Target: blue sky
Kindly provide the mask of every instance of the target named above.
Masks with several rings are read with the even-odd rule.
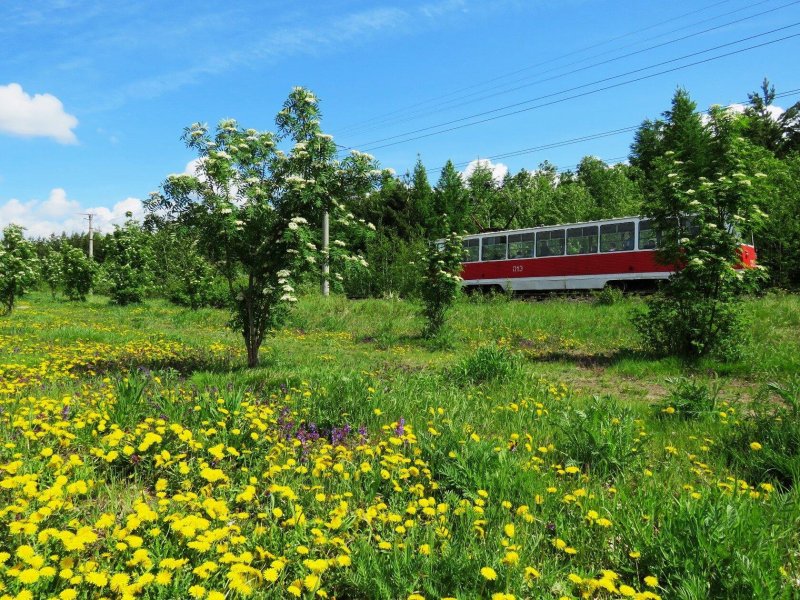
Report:
[[[418,153],[429,168],[438,169],[449,158],[462,165],[473,160],[634,125],[665,110],[677,85],[686,87],[700,107],[741,102],[767,75],[780,92],[800,88],[795,56],[800,55],[800,36],[659,75],[655,73],[800,33],[800,3],[792,0],[712,0],[660,2],[621,0],[541,0],[513,1],[433,0],[394,2],[241,1],[226,7],[213,1],[167,2],[151,0],[126,3],[85,0],[4,1],[0,9],[0,183],[0,224],[19,221],[34,235],[84,227],[78,212],[96,211],[101,229],[108,230],[128,210],[140,211],[140,201],[170,173],[183,172],[193,156],[180,142],[182,128],[197,120],[212,124],[232,116],[244,126],[272,130],[274,116],[293,85],[307,86],[322,100],[323,128],[341,144],[372,152],[384,166],[403,172],[413,166]],[[493,161],[511,170],[533,169],[546,158],[560,167],[573,166],[586,154],[617,160],[626,154],[633,135],[629,132]],[[532,110],[412,141],[403,140],[474,120],[455,120],[512,105]],[[785,108],[800,99],[796,93],[775,102]],[[600,91],[592,90],[644,76],[643,80]],[[505,114],[508,108],[479,118]]]

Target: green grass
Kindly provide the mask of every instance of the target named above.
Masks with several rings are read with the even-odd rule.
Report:
[[[483,489],[490,499],[482,516],[484,536],[477,535],[474,523],[481,513],[454,514],[448,523],[453,544],[439,547],[432,559],[424,559],[414,548],[423,543],[438,544],[430,529],[408,535],[409,545],[379,553],[371,536],[358,534],[351,545],[354,566],[328,592],[342,598],[404,598],[414,590],[429,596],[488,597],[504,588],[536,598],[577,597],[581,589],[566,576],[599,577],[599,569],[612,569],[640,589],[647,574],[657,575],[663,598],[792,598],[800,594],[800,489],[796,484],[799,440],[796,422],[777,402],[784,393],[786,406],[797,400],[800,365],[800,296],[774,295],[743,301],[750,332],[742,358],[732,363],[707,360],[691,367],[673,359],[656,359],[642,352],[629,319],[643,300],[629,297],[610,305],[564,299],[527,302],[498,299],[461,300],[448,316],[448,329],[438,344],[422,339],[419,307],[409,301],[303,297],[283,330],[272,333],[261,351],[261,367],[246,370],[241,336],[227,329],[224,311],[180,309],[160,300],[121,309],[96,296],[83,305],[33,294],[0,323],[0,365],[35,365],[76,348],[175,347],[179,359],[134,352],[113,357],[98,374],[55,379],[14,394],[6,405],[7,414],[23,414],[27,395],[73,398],[76,408],[94,392],[109,422],[128,432],[157,415],[196,431],[207,431],[212,423],[230,440],[226,418],[236,422],[244,400],[278,403],[288,391],[298,419],[326,430],[346,423],[363,427],[377,440],[403,418],[418,436],[414,457],[429,466],[438,503],[475,502]],[[95,503],[84,516],[129,512],[140,490],[151,490],[162,471],[136,464],[117,470],[87,462],[84,477],[99,480]],[[530,507],[532,518],[515,541],[524,560],[542,572],[542,578],[525,588],[515,570],[500,564],[504,524],[521,516],[500,503]],[[378,497],[402,515],[410,499],[394,495],[376,479],[373,487],[352,485],[353,505]],[[0,439],[19,440],[13,420],[0,421]],[[77,433],[78,447],[89,448],[98,437],[86,427]],[[488,564],[501,573],[498,582],[485,582],[478,570]],[[559,538],[579,550],[573,558],[555,547]],[[763,452],[750,450],[753,440],[764,443]],[[777,487],[766,498],[761,483]],[[244,477],[233,462],[230,477]],[[704,389],[720,389],[711,401]],[[605,516],[613,523],[607,528],[597,521]]]

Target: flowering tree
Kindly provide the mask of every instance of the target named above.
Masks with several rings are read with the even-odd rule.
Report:
[[[53,249],[49,249],[44,256],[39,259],[39,273],[41,281],[46,283],[51,292],[51,295],[54,299],[63,279],[63,262],[61,253]]]
[[[759,206],[766,191],[763,174],[752,172],[752,145],[737,135],[731,117],[723,108],[712,109],[705,131],[713,162],[707,176],[692,174],[697,165],[681,160],[671,150],[657,160],[657,167],[662,173],[662,192],[645,202],[644,212],[653,219],[655,229],[661,235],[659,261],[678,267],[664,290],[650,299],[646,311],[636,318],[636,324],[646,344],[654,351],[691,358],[714,352],[728,354],[737,350],[739,334],[739,313],[733,301],[746,287],[751,274],[740,268],[741,229],[753,227],[765,217]]]
[[[13,224],[6,227],[3,231],[3,238],[0,242],[0,315],[9,314],[12,310],[16,299],[21,296],[35,284],[37,277],[38,262],[33,245],[24,238],[22,227]]]
[[[132,213],[127,211],[125,224],[121,227],[115,225],[115,230],[107,239],[107,254],[104,266],[110,285],[109,294],[113,302],[120,305],[141,302],[152,285],[154,261],[149,235],[142,229],[141,224],[132,218]]]
[[[295,290],[297,283],[310,274],[319,274],[321,265],[340,260],[356,262],[364,260],[347,253],[344,242],[335,239],[328,252],[320,248],[318,226],[327,210],[335,227],[359,226],[345,204],[361,197],[375,185],[380,174],[371,156],[356,151],[340,161],[336,159],[337,150],[332,138],[321,131],[318,101],[312,93],[302,88],[294,88],[276,118],[277,132],[260,132],[253,129],[241,129],[233,119],[222,120],[212,136],[205,125],[197,123],[186,129],[183,138],[188,146],[199,153],[197,175],[171,175],[162,186],[163,193],[152,193],[148,206],[184,223],[195,231],[200,250],[227,280],[233,327],[243,333],[249,367],[258,365],[258,352],[266,334],[282,322],[291,304],[296,301]],[[280,148],[281,142],[287,144],[286,152]]]
[[[452,232],[443,242],[429,242],[425,253],[420,293],[423,301],[423,316],[427,319],[423,334],[427,338],[436,336],[442,330],[446,313],[454,301],[460,288],[462,263],[464,252],[461,236]]]
[[[74,247],[68,244],[63,244],[61,249],[62,269],[61,269],[65,295],[71,300],[84,301],[91,290],[96,269],[94,261],[87,256],[82,249]]]

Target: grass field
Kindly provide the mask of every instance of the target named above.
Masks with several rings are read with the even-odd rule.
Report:
[[[226,328],[222,311],[180,309],[160,301],[124,308],[110,306],[103,297],[78,305],[33,294],[0,325],[0,598],[461,598],[800,598],[800,327],[800,297],[774,294],[743,303],[749,335],[742,357],[732,362],[707,361],[691,366],[645,355],[639,348],[628,318],[641,301],[632,298],[608,307],[573,299],[523,302],[494,299],[460,303],[450,315],[450,330],[437,342],[422,340],[415,306],[409,302],[303,298],[286,327],[266,340],[260,368],[246,370],[242,339]]]

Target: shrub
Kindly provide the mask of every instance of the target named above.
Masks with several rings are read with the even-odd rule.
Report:
[[[676,295],[667,290],[655,294],[647,299],[645,309],[634,315],[633,321],[646,349],[657,355],[671,355],[691,359],[711,354],[728,359],[736,358],[740,352],[744,337],[744,327],[740,317],[741,306],[730,297],[721,300],[694,296],[690,293]]]
[[[55,298],[57,292],[62,283],[63,269],[63,261],[60,253],[50,249],[40,261],[40,275],[41,279],[47,286],[50,290],[52,298]]]
[[[153,258],[148,235],[132,217],[132,213],[127,213],[128,219],[123,227],[117,226],[109,238],[106,261],[106,273],[109,283],[109,293],[113,302],[120,305],[142,302],[152,282],[152,266]]]
[[[606,285],[602,290],[593,292],[592,295],[594,303],[598,305],[613,305],[619,303],[624,297],[623,292],[618,288],[608,285]]]
[[[82,250],[64,243],[61,250],[62,268],[62,277],[65,295],[71,300],[85,301],[92,287],[96,266],[94,262],[86,256]]]
[[[507,348],[492,343],[478,348],[475,352],[463,359],[456,368],[457,379],[475,384],[479,384],[492,381],[506,381],[512,378],[519,368],[519,358]]]
[[[675,415],[686,420],[696,419],[715,412],[718,402],[719,387],[715,385],[706,385],[698,380],[682,377],[667,380],[673,386],[668,396],[661,402],[656,404],[657,416]]]
[[[461,279],[459,275],[461,270],[461,261],[464,255],[462,240],[459,235],[452,233],[441,243],[430,242],[424,257],[424,269],[422,273],[420,293],[423,301],[423,308],[422,313],[426,320],[426,324],[423,333],[424,337],[431,338],[436,336],[443,327],[446,312],[450,308],[459,292]]]

